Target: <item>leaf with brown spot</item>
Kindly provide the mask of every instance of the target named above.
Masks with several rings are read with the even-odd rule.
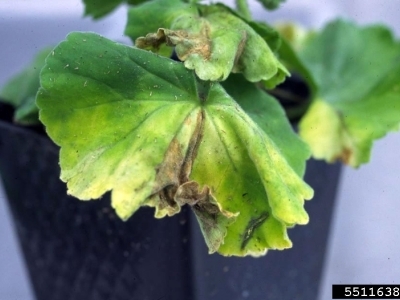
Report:
[[[184,61],[185,67],[195,70],[197,76],[201,79],[207,81],[223,81],[232,73],[242,73],[250,82],[267,81],[270,88],[281,82],[289,74],[285,67],[280,63],[266,42],[250,25],[221,6],[212,6],[203,9],[201,16],[186,14],[175,19],[170,28],[159,28],[156,33],[150,33],[135,40],[135,45],[140,48],[157,50],[164,43],[171,46],[175,46],[175,50],[180,60]]]
[[[196,215],[210,251],[228,255],[262,255],[269,249],[283,249],[292,246],[286,229],[296,224],[307,224],[308,216],[304,208],[304,200],[312,197],[313,191],[303,180],[304,165],[309,153],[301,141],[293,138],[294,134],[279,105],[274,99],[261,97],[263,103],[256,112],[250,103],[246,104],[242,95],[256,95],[260,91],[254,84],[241,85],[243,94],[228,90],[232,97],[220,84],[198,80],[193,71],[186,69],[182,64],[146,51],[115,43],[93,33],[72,33],[54,49],[54,54],[47,57],[41,76],[41,87],[37,96],[40,118],[53,141],[60,146],[61,179],[67,183],[68,193],[82,200],[96,199],[111,190],[112,206],[124,221],[142,206],[154,206],[156,217],[170,216],[178,213],[183,205],[189,205]],[[258,219],[267,213],[269,218]],[[71,68],[63,68],[67,63]],[[250,111],[248,116],[243,109]]]
[[[198,10],[196,5],[192,3],[187,3],[180,0],[153,0],[139,5],[129,7],[127,24],[125,30],[125,35],[129,36],[134,41],[138,38],[146,35],[150,33],[155,32],[160,28],[171,28],[172,25],[175,19],[184,15],[193,16],[198,16]],[[169,57],[172,52],[172,48],[161,45],[153,48],[159,54]]]
[[[357,167],[369,161],[373,142],[390,132],[397,129],[400,122],[400,41],[395,39],[388,29],[380,25],[361,27],[349,22],[339,20],[329,24],[319,33],[315,34],[303,41],[299,56],[312,75],[315,80],[317,88],[312,104],[300,123],[300,134],[309,145],[315,157],[331,162],[339,159],[353,167]]]
[[[186,204],[190,205],[197,218],[206,243],[209,249],[209,254],[216,252],[224,242],[224,239],[227,233],[227,228],[236,221],[236,217],[239,213],[236,214],[223,210],[218,203],[213,197],[208,186],[204,186],[202,190],[200,190],[199,184],[193,181],[189,181],[181,185],[176,192],[176,201],[182,205]]]

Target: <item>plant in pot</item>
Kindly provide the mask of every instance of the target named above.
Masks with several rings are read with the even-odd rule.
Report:
[[[396,129],[400,120],[400,43],[394,40],[389,30],[381,26],[359,27],[349,21],[335,20],[319,32],[306,32],[291,24],[275,26],[252,20],[247,2],[238,0],[234,9],[221,4],[202,4],[198,1],[162,0],[97,1],[85,0],[86,14],[96,18],[103,17],[124,1],[129,4],[128,22],[124,33],[134,41],[134,46],[122,45],[94,33],[74,32],[54,48],[44,50],[27,70],[11,80],[2,90],[0,145],[0,168],[37,297],[42,299],[312,299],[316,297],[339,165],[330,166],[312,159],[305,165],[310,156],[330,162],[339,160],[355,168],[368,161],[373,141]],[[281,1],[259,0],[268,9],[276,9]],[[303,206],[314,194],[322,199]],[[275,251],[292,247],[291,236],[295,249],[281,252]],[[71,198],[84,200],[101,199],[83,203]]]

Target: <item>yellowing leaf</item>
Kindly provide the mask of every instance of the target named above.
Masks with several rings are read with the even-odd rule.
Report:
[[[384,136],[390,131],[395,129],[400,122],[400,41],[395,41],[389,30],[381,26],[375,26],[360,28],[351,23],[339,20],[331,23],[320,33],[313,36],[305,42],[299,53],[302,60],[313,76],[317,87],[314,103],[304,117],[300,124],[300,134],[310,146],[315,157],[331,161],[339,159],[356,168],[363,163],[368,162],[373,141]]]
[[[333,162],[339,159],[343,162],[350,165],[355,165],[360,159],[360,153],[357,147],[357,141],[352,138],[344,122],[343,116],[326,102],[320,100],[318,101],[314,101],[306,115],[302,120],[300,127],[303,139],[309,143],[314,157],[318,159],[325,159],[329,162]]]
[[[247,23],[227,11],[216,9],[199,16],[193,15],[184,15],[174,20],[170,29],[161,28],[155,33],[150,33],[144,37],[138,38],[135,43],[137,47],[147,49],[158,49],[163,42],[170,46],[176,46],[175,50],[178,56],[185,64],[186,68],[195,70],[197,76],[202,80],[221,81],[225,80],[231,72],[236,73],[242,73],[250,82],[269,81],[269,88],[279,83],[289,74],[285,67],[279,62],[264,39]]]
[[[225,255],[262,255],[269,249],[283,249],[292,246],[287,234],[287,227],[308,222],[308,216],[304,209],[304,200],[312,197],[313,191],[302,179],[304,164],[310,153],[302,142],[293,138],[294,132],[282,119],[285,115],[275,100],[266,98],[268,105],[261,106],[259,113],[268,117],[266,125],[242,99],[243,106],[251,110],[251,118],[219,84],[201,81],[182,64],[146,51],[117,44],[92,33],[72,33],[47,57],[46,64],[41,74],[41,88],[37,96],[37,103],[40,109],[40,120],[45,124],[48,134],[60,147],[61,179],[67,183],[69,194],[84,200],[99,198],[109,190],[112,195],[112,205],[120,217],[126,221],[141,206],[155,207],[155,217],[171,216],[179,212],[183,205],[189,205],[197,217],[210,252],[218,252]],[[261,90],[250,84],[246,88],[254,95]],[[277,136],[286,136],[292,143],[283,142]],[[268,111],[279,111],[273,115],[268,115]],[[299,151],[291,154],[289,147]]]

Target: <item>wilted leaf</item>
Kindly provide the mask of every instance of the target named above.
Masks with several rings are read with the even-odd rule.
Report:
[[[155,206],[157,218],[180,212],[181,205],[190,205],[198,218],[210,252],[218,251],[225,255],[261,255],[268,249],[282,249],[292,246],[286,231],[288,226],[308,223],[308,217],[303,207],[304,199],[312,198],[312,190],[302,179],[307,151],[302,143],[294,139],[290,127],[282,122],[283,114],[281,110],[270,121],[262,121],[261,115],[269,116],[262,106],[259,117],[250,118],[219,84],[201,81],[181,64],[145,51],[117,44],[92,33],[73,33],[54,50],[41,74],[41,88],[37,97],[41,120],[46,126],[48,134],[60,147],[61,179],[67,182],[69,193],[83,200],[98,198],[108,191],[112,190],[112,205],[121,219],[128,219],[141,205]],[[293,147],[300,152],[289,154],[288,144],[275,138],[279,135],[287,136],[294,142]],[[277,110],[277,103],[269,100],[268,109]]]
[[[390,131],[395,129],[400,122],[400,43],[394,40],[390,31],[382,26],[375,26],[360,28],[351,23],[339,20],[329,24],[321,33],[316,35],[307,42],[300,52],[300,57],[315,79],[318,90],[311,108],[304,117],[300,125],[300,134],[309,144],[315,157],[329,161],[339,159],[352,166],[357,167],[363,163],[368,162],[373,141],[382,137]]]
[[[196,5],[182,2],[181,0],[154,0],[143,4],[129,8],[127,25],[125,29],[125,34],[131,38],[133,42],[138,38],[152,32],[156,32],[160,28],[170,28],[176,18],[187,15],[190,16],[198,16],[198,11]]]
[[[241,73],[251,82],[265,81],[269,83],[269,87],[274,86],[279,83],[288,75],[288,71],[277,59],[264,39],[249,25],[244,21],[220,7],[213,7],[203,11],[201,16],[189,15],[184,15],[174,20],[170,28],[162,27],[155,33],[150,33],[143,37],[137,39],[135,43],[138,48],[156,49],[165,43],[171,46],[176,46],[175,50],[180,60],[184,61],[186,68],[194,70],[199,78],[203,80],[222,81],[226,79],[230,73]]]

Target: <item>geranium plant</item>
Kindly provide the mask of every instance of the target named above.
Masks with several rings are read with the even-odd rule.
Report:
[[[189,205],[196,216],[210,253],[218,252],[226,256],[264,255],[268,249],[284,249],[292,246],[287,230],[293,226],[307,224],[308,216],[303,203],[313,197],[313,190],[303,179],[307,160],[312,156],[332,163],[338,159],[355,168],[368,161],[373,141],[398,128],[400,120],[400,43],[394,39],[389,29],[382,26],[359,27],[350,21],[334,20],[319,32],[303,30],[291,24],[274,25],[252,20],[247,1],[237,0],[235,9],[221,4],[203,4],[198,1],[168,0],[85,0],[86,14],[96,19],[106,15],[123,2],[129,5],[128,22],[124,33],[134,41],[134,46],[120,44],[93,33],[75,31],[53,49],[46,49],[40,53],[32,66],[9,82],[0,95],[16,108],[15,121],[24,124],[44,123],[48,136],[60,147],[61,179],[67,183],[68,193],[82,200],[98,199],[108,191],[112,193],[112,206],[122,220],[128,220],[142,206],[154,206],[156,219],[177,214],[183,205]],[[309,97],[301,102],[295,94],[287,97],[291,104],[284,109],[275,96],[282,94],[281,84],[292,75],[300,77],[308,87]],[[282,0],[259,0],[266,9],[276,9]],[[298,134],[293,129],[289,119],[299,119]]]

